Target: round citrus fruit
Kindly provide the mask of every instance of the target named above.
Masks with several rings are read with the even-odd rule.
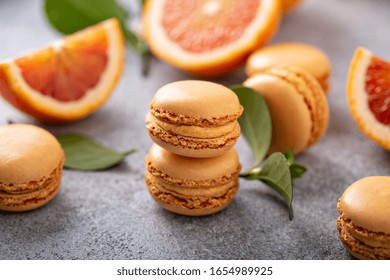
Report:
[[[281,0],[282,7],[282,11],[285,13],[287,13],[294,9],[300,4],[301,4],[302,0]]]
[[[350,65],[347,83],[347,96],[349,105],[353,116],[361,131],[378,144],[384,148],[390,151],[390,63],[373,54],[373,53],[363,48],[357,49]]]
[[[232,0],[147,0],[142,19],[145,39],[154,55],[164,61],[182,70],[202,76],[218,76],[236,69],[243,63],[250,53],[268,41],[276,31],[278,27],[281,13],[280,0],[246,0],[240,1]]]
[[[121,75],[124,63],[124,41],[120,25],[117,19],[110,19],[68,36],[46,48],[31,53],[19,58],[0,62],[0,94],[11,104],[22,111],[42,121],[54,123],[71,122],[87,116],[102,106],[111,94]]]

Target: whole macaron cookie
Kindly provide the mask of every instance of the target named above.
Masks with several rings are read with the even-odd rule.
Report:
[[[174,153],[185,156],[192,157],[211,157],[219,155],[233,147],[237,140],[240,134],[240,127],[237,119],[242,113],[243,109],[237,97],[233,91],[226,87],[212,82],[192,80],[174,82],[166,85],[159,89],[150,104],[150,111],[146,117],[146,124],[149,134],[153,141],[162,147]]]
[[[0,210],[7,211],[25,211],[35,209],[45,204],[53,198],[59,190],[62,174],[62,169],[64,161],[64,153],[59,143],[55,137],[44,129],[32,125],[20,124],[10,124],[12,125],[0,126]]]
[[[272,123],[272,139],[269,153],[276,152],[285,152],[291,149],[294,154],[298,154],[314,144],[322,137],[326,130],[329,119],[329,111],[327,99],[321,87],[315,79],[309,74],[301,69],[289,67],[281,68],[274,67],[257,74],[247,79],[244,83],[244,85],[253,89],[263,96],[268,106],[270,112]]]
[[[210,158],[191,158],[178,155],[170,152],[154,144],[151,148],[145,160],[147,170],[145,176],[146,183],[150,193],[157,203],[167,210],[179,214],[193,216],[200,216],[212,214],[222,210],[231,202],[236,193],[239,186],[239,174],[241,167],[236,150],[233,148],[222,155]]]
[[[268,46],[260,49],[251,54],[246,63],[246,72],[248,76],[251,76],[258,72],[263,71],[271,67],[297,67],[301,68],[315,77],[322,87],[325,93],[327,93],[329,89],[329,79],[331,71],[331,66],[328,56],[320,49],[311,45],[300,43],[290,42],[292,43],[281,43]]]
[[[337,207],[340,215],[337,221],[337,226],[339,233],[339,237],[349,253],[359,259],[390,259],[390,176],[370,176],[357,181],[349,186],[344,192],[338,202]]]

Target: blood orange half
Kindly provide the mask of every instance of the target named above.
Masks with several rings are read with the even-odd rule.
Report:
[[[281,14],[280,0],[185,0],[147,0],[143,15],[143,32],[146,40],[152,52],[160,59],[180,69],[203,76],[215,76],[224,74],[233,70],[241,65],[252,51],[261,46],[269,40],[277,29]]]
[[[349,105],[354,118],[362,132],[385,149],[390,150],[390,63],[377,56],[371,52],[363,48],[358,48],[355,53],[350,66],[347,84],[347,96]]]
[[[111,94],[121,75],[124,63],[124,41],[120,25],[117,19],[110,19],[66,37],[52,44],[48,47],[34,52],[19,58],[5,61],[0,63],[0,94],[11,104],[22,111],[40,120],[53,123],[70,122],[86,117],[103,105]]]

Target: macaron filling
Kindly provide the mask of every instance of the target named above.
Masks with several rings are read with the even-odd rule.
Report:
[[[162,129],[173,134],[190,137],[197,138],[203,138],[207,139],[211,138],[215,138],[230,134],[233,131],[239,129],[239,125],[237,121],[230,122],[223,125],[215,126],[202,126],[188,125],[174,124],[167,122],[162,121],[155,117],[150,113],[146,117],[146,122],[153,123],[158,126]]]
[[[243,111],[243,107],[238,105],[238,110],[232,114],[227,114],[218,116],[210,117],[206,117],[193,115],[189,115],[171,112],[158,107],[152,102],[150,106],[150,113],[156,118],[162,121],[167,122],[172,124],[185,125],[190,125],[204,127],[213,126],[211,127],[217,126],[221,126],[233,122],[238,119],[241,115]]]
[[[183,187],[180,183],[176,184],[173,184],[165,180],[153,175],[152,173],[148,172],[146,176],[148,180],[153,181],[153,185],[157,188],[164,193],[169,193],[174,196],[183,199],[189,199],[203,198],[207,199],[211,197],[220,197],[227,193],[229,190],[237,185],[238,175],[230,181],[226,183],[206,186],[204,185],[197,185],[197,182],[193,181],[192,183],[194,186],[189,187],[191,184],[183,180],[182,181],[183,185],[187,185],[187,187]]]
[[[162,128],[152,121],[147,120],[146,121],[146,126],[150,135],[171,146],[178,146],[182,148],[194,150],[216,150],[225,148],[234,145],[240,135],[240,127],[237,125],[237,129],[232,131],[226,135],[214,138],[191,137],[173,133],[166,130]]]

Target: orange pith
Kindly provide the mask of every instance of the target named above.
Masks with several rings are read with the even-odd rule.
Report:
[[[93,32],[88,31],[81,36],[78,34],[71,36],[64,42],[60,49],[56,51],[54,47],[47,48],[38,53],[18,59],[15,61],[20,70],[24,79],[31,88],[42,94],[64,102],[77,100],[84,96],[88,89],[92,88],[98,83],[99,79],[107,64],[107,53],[108,45],[106,32],[103,30],[97,30]]]
[[[376,119],[380,122],[385,125],[390,125],[390,63],[387,62],[376,56],[373,56],[370,64],[367,70],[366,75],[365,87],[368,94],[368,104],[371,111],[374,115]]]
[[[260,0],[240,1],[225,0],[217,2],[216,1],[204,0],[199,1],[195,0],[174,0],[166,2],[164,7],[162,25],[170,39],[180,45],[184,50],[195,53],[205,52],[219,48],[237,40],[256,16],[260,5]]]

